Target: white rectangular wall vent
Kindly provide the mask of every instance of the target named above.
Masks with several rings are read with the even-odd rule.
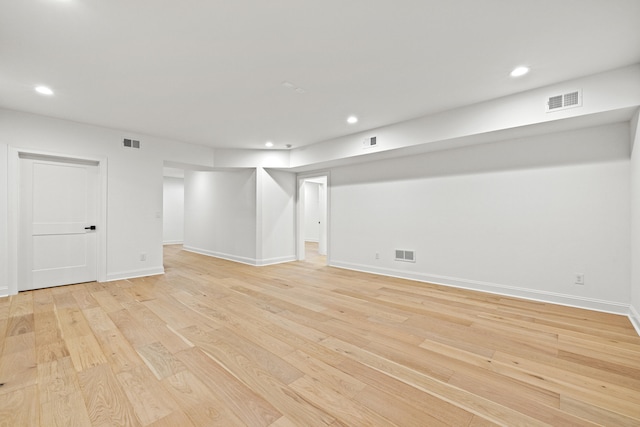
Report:
[[[140,149],[140,142],[139,140],[135,140],[126,138],[124,139],[123,140],[123,147],[126,148]]]
[[[377,146],[377,137],[374,136],[374,137],[365,138],[363,141],[363,148],[368,148]]]
[[[415,252],[412,250],[400,250],[396,249],[395,252],[395,260],[398,261],[411,262],[415,262]]]
[[[562,94],[558,94],[551,96],[547,97],[546,108],[546,112],[551,112],[563,110],[570,108],[578,107],[582,106],[582,90],[575,90]]]

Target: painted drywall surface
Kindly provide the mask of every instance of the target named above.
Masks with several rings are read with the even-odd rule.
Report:
[[[297,167],[353,157],[360,157],[388,150],[393,150],[422,145],[445,145],[453,140],[518,128],[524,131],[533,125],[632,107],[640,105],[640,64],[557,84],[432,115],[424,117],[299,148],[294,148],[291,152],[290,167]],[[545,113],[545,103],[549,96],[570,92],[581,88],[583,95],[583,106],[550,113]],[[378,146],[364,149],[362,140],[376,135]]]
[[[625,123],[439,152],[404,158],[332,169],[331,210],[331,265],[363,270],[616,312],[626,312],[630,298],[629,127]],[[394,262],[395,249],[415,250],[416,263]],[[575,285],[575,273],[585,274],[585,285]]]
[[[256,264],[256,170],[246,170],[222,171],[185,171],[185,208],[184,212],[185,218],[184,247],[189,250],[205,254],[251,264]]]
[[[305,207],[304,205],[305,213],[304,217],[305,219],[305,224],[304,228],[305,232],[304,241],[318,242],[320,237],[320,216],[319,193],[320,184],[312,182],[305,182]]]
[[[631,186],[630,190],[631,208],[631,226],[632,230],[631,237],[631,302],[630,317],[639,335],[640,333],[640,121],[637,113],[634,120],[631,122],[632,130],[631,176]]]
[[[8,213],[7,209],[8,205],[8,190],[7,186],[8,176],[8,145],[0,143],[0,297],[8,294],[9,283],[8,272],[8,231],[7,227]]]
[[[163,244],[178,244],[183,243],[184,239],[184,178],[166,177],[163,178]]]
[[[213,160],[213,149],[124,131],[82,124],[30,114],[0,109],[0,139],[16,149],[48,152],[63,155],[84,156],[106,158],[108,163],[107,198],[107,280],[157,273],[162,271],[162,172],[164,160],[212,166]],[[140,139],[142,148],[138,150],[122,148],[122,140],[125,136]],[[146,254],[146,261],[141,260],[141,253]]]
[[[262,265],[295,260],[295,209],[296,177],[294,173],[258,168],[257,173],[261,174],[261,193],[258,198],[260,214],[257,219],[260,223],[260,231],[257,243],[257,251],[259,255],[257,263]]]
[[[270,168],[285,168],[289,167],[290,156],[289,151],[281,150],[252,150],[242,149],[238,150],[234,149],[216,149],[215,158],[215,167],[220,168],[253,168],[257,167]]]

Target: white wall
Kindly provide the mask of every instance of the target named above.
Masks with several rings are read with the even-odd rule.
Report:
[[[166,177],[163,178],[163,244],[181,244],[184,240],[184,178]]]
[[[258,220],[260,229],[257,242],[257,265],[264,265],[295,260],[295,208],[296,176],[292,173],[274,170],[258,168],[261,183],[260,188],[261,192],[258,196],[259,212]]]
[[[624,123],[432,153],[409,157],[332,169],[331,212],[331,264],[344,267],[627,314],[630,290],[629,126]],[[406,263],[394,261],[394,249],[416,250],[417,263]],[[574,285],[574,273],[585,274],[585,286]]]
[[[184,245],[185,249],[200,253],[255,265],[256,255],[256,170],[254,169],[228,171],[185,171],[185,208],[184,212],[185,218]]]
[[[12,147],[21,150],[49,152],[62,155],[100,157],[106,158],[108,162],[107,201],[107,280],[159,273],[163,272],[162,261],[162,172],[164,160],[209,166],[213,166],[213,149],[125,131],[94,126],[13,111],[0,109],[0,140]],[[142,148],[138,150],[121,148],[123,137],[132,137],[140,140]],[[0,199],[7,189],[7,184],[0,179]],[[8,223],[0,214],[0,230]],[[147,253],[147,261],[140,261],[141,252]],[[8,205],[1,200],[3,209]],[[6,262],[5,255],[0,263]]]
[[[218,171],[185,171],[185,229],[184,246],[186,250],[254,265],[264,265],[295,260],[295,200],[296,178],[294,173],[258,168]]]
[[[607,114],[640,105],[640,63],[631,66],[560,83],[427,116],[293,149],[290,153],[290,166],[307,171],[306,165],[316,165],[321,162],[345,164],[359,157],[382,155],[386,151],[403,151],[409,156],[413,148],[422,151],[489,142],[498,132],[516,133],[545,131],[555,125],[563,126],[593,126],[597,121],[606,119]],[[550,95],[566,93],[581,88],[583,95],[583,106],[546,114],[544,105]],[[363,150],[362,139],[377,136],[378,146]]]
[[[305,223],[304,225],[305,241],[319,242],[320,234],[320,206],[319,199],[320,195],[319,190],[321,184],[307,181],[304,184],[305,198],[304,215]]]
[[[8,179],[8,148],[6,144],[0,143],[0,296],[7,295],[9,287],[8,268],[8,230],[7,225],[8,191],[7,185]]]
[[[631,251],[632,255],[631,272],[631,303],[630,318],[639,335],[640,333],[640,122],[638,112],[632,122],[632,138],[631,173],[631,191],[630,195],[631,203],[631,224],[632,230],[631,239]]]

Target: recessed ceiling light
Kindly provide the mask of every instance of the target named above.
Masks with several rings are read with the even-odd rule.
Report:
[[[509,74],[513,77],[518,77],[522,76],[526,74],[530,71],[529,67],[524,66],[521,66],[517,67]]]
[[[354,124],[358,122],[358,118],[355,116],[351,116],[347,118],[347,122],[350,124]]]
[[[273,147],[274,144],[270,141],[267,141],[265,144],[266,147]]]
[[[41,94],[46,95],[53,95],[53,91],[48,87],[44,86],[36,86],[35,89],[35,91]]]

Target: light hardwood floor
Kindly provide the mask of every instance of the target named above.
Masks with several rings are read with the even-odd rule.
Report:
[[[309,261],[257,268],[184,252],[180,246],[165,247],[166,275],[107,283],[90,283],[21,293],[14,297],[0,299],[0,426],[199,426],[208,425],[231,426],[487,426],[491,425],[640,426],[640,339],[624,317],[330,268],[309,253]]]

